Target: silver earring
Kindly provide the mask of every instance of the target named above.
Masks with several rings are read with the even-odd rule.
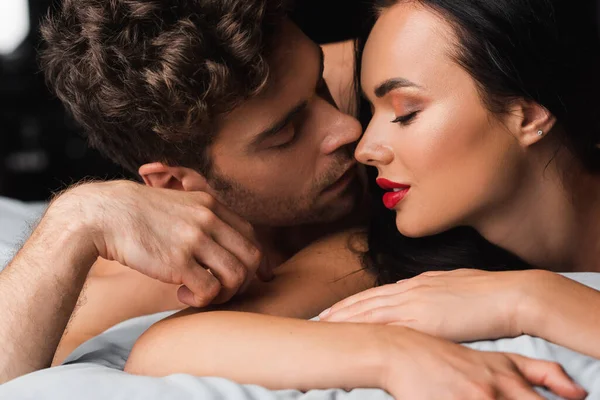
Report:
[[[541,130],[540,130],[537,132],[538,136],[543,136],[544,132]]]

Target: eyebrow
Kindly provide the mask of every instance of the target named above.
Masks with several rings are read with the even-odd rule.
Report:
[[[289,111],[285,116],[257,135],[252,141],[251,146],[256,147],[269,138],[274,137],[292,121],[295,117],[306,109],[308,105],[308,100],[303,100]],[[315,86],[316,88],[318,86],[323,77],[324,69],[324,53],[322,48],[318,46],[320,54],[320,68],[317,82]]]
[[[376,97],[381,98],[383,97],[393,90],[400,88],[418,88],[422,89],[422,87],[404,78],[392,78],[383,82],[376,87],[374,91]]]

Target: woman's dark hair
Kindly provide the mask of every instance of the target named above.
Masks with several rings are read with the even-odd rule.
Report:
[[[512,99],[523,98],[534,101],[546,108],[557,118],[556,133],[584,167],[591,172],[600,172],[600,59],[600,48],[596,19],[596,1],[582,0],[576,2],[561,0],[409,0],[417,2],[437,13],[452,25],[459,39],[455,59],[478,83],[482,97],[490,111],[498,114],[507,112]],[[491,270],[523,269],[530,267],[515,256],[489,243],[472,228],[461,227],[433,236],[415,239],[400,235],[395,225],[394,212],[385,209],[380,200],[382,192],[373,186],[374,207],[369,235],[369,250],[365,262],[378,275],[380,284],[392,282],[430,270],[450,270],[458,268],[477,268]],[[404,0],[377,0],[377,7],[382,10]]]

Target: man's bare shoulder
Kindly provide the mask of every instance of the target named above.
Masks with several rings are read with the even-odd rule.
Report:
[[[99,334],[114,325],[128,319],[158,312],[185,308],[178,300],[177,295],[178,286],[160,282],[118,263],[99,258],[90,271],[76,307],[71,317],[54,357],[53,365],[57,365],[72,351],[83,342]]]

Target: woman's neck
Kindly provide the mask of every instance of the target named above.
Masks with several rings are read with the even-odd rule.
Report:
[[[600,221],[600,178],[584,171],[582,167],[574,166],[573,156],[554,152],[549,164],[546,157],[540,157],[528,170],[529,175],[518,190],[511,194],[510,200],[497,207],[486,218],[481,220],[475,227],[487,240],[515,254],[533,266],[560,272],[587,271],[600,271],[600,225],[595,221]]]

